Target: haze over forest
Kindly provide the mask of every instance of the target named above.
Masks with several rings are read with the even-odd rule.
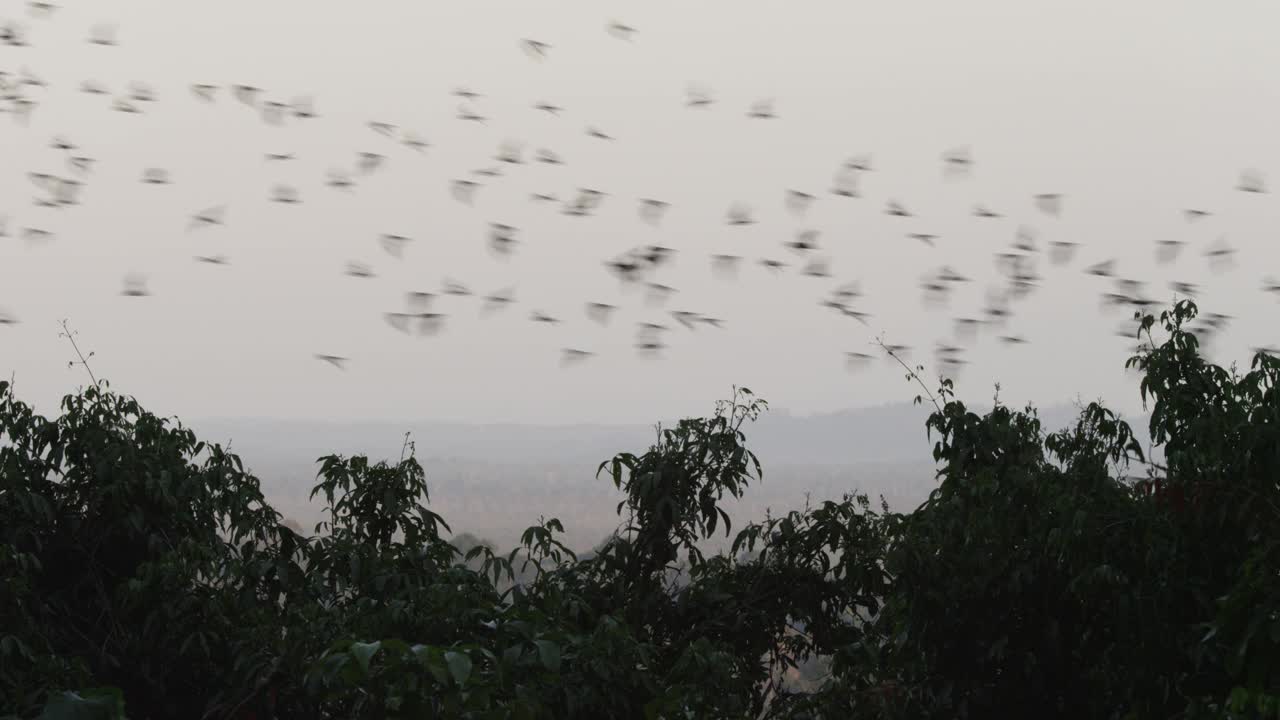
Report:
[[[310,530],[324,504],[306,501],[317,471],[316,458],[330,453],[367,454],[373,459],[397,460],[408,431],[427,474],[431,508],[446,518],[457,536],[467,531],[502,548],[511,547],[525,527],[540,515],[559,518],[565,525],[567,544],[576,549],[589,550],[619,524],[615,506],[620,497],[607,475],[595,478],[598,465],[618,451],[642,452],[656,439],[653,425],[584,425],[572,426],[472,425],[436,422],[394,423],[245,419],[192,421],[198,436],[229,445],[263,481],[264,492],[274,507]],[[906,512],[917,506],[936,485],[930,442],[925,433],[926,407],[905,403],[838,413],[802,416],[770,411],[745,428],[748,446],[762,461],[765,481],[751,488],[741,500],[727,503],[736,526],[764,519],[766,509],[783,512],[803,506],[807,493],[814,504],[857,491],[885,499],[894,510]],[[1070,405],[1043,409],[1040,416],[1047,430],[1060,429],[1073,420],[1078,410]],[[1141,428],[1143,417],[1129,418]]]

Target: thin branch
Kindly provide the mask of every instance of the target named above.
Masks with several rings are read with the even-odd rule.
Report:
[[[925,384],[916,371],[909,366],[878,337],[875,342],[891,357],[904,367],[908,372],[908,377],[916,381],[922,388],[925,394],[934,406],[937,411],[941,413],[942,409],[937,400]]]
[[[74,338],[75,332],[70,330],[67,319],[63,319],[60,324],[63,328],[63,332],[59,335],[67,338],[71,344],[79,359],[79,363],[84,367],[89,375],[94,386],[98,386],[98,382],[87,362],[87,358],[80,350]],[[88,357],[92,357],[94,353],[91,350]],[[68,365],[77,364],[73,362]]]
[[[1159,471],[1167,473],[1169,468],[1156,462],[1140,457],[1136,457],[1127,453],[1125,453],[1123,457],[1129,461],[1135,461]]]
[[[400,464],[403,464],[405,457],[406,451],[410,450],[413,446],[413,444],[410,440],[411,432],[406,431],[404,438],[404,443],[402,446],[402,451],[400,457]]]

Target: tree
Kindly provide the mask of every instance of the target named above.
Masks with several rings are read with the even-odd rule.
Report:
[[[238,457],[98,384],[64,399],[59,418],[41,418],[0,382],[0,684],[0,707],[16,718],[410,718],[975,718],[979,717],[1280,718],[1280,361],[1259,353],[1246,373],[1206,363],[1186,326],[1198,310],[1187,302],[1137,324],[1148,342],[1129,364],[1142,374],[1141,396],[1151,409],[1149,453],[1130,427],[1097,402],[1084,408],[1073,427],[1048,433],[1031,407],[972,413],[942,379],[927,426],[939,467],[937,487],[918,509],[902,514],[850,494],[732,530],[721,501],[764,479],[742,429],[767,406],[743,388],[706,418],[683,419],[640,454],[620,453],[599,468],[621,493],[619,529],[581,558],[563,544],[560,520],[540,517],[506,555],[465,532],[449,542],[447,522],[429,509],[427,480],[408,443],[397,463],[333,455],[320,458],[314,495],[325,503],[325,519],[312,537],[271,509]],[[734,539],[728,552],[706,556],[698,546],[719,531]],[[802,687],[786,681],[799,667],[809,672]]]

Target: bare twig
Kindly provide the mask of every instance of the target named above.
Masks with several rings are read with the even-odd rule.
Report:
[[[917,371],[913,369],[908,365],[895,353],[885,344],[881,338],[877,338],[875,342],[891,357],[895,360],[908,371],[908,377],[916,381],[922,388],[926,397],[931,401],[937,411],[941,413],[942,409],[937,400],[920,377]]]
[[[63,319],[60,323],[63,329],[59,336],[67,338],[71,344],[79,359],[79,363],[73,362],[68,362],[68,367],[78,364],[82,365],[89,375],[94,386],[98,386],[98,382],[87,362],[88,358],[94,355],[92,351],[86,356],[82,353],[74,339],[76,333],[70,329],[67,320]]]
[[[404,437],[404,443],[402,446],[402,451],[400,457],[400,464],[403,464],[406,452],[411,452],[416,449],[413,442],[410,439],[411,433],[407,430]]]

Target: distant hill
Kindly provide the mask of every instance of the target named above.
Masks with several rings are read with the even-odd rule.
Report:
[[[411,432],[419,458],[482,460],[488,462],[600,462],[622,450],[644,450],[655,438],[653,425],[563,425],[471,424],[436,422],[355,422],[232,418],[196,420],[190,424],[206,441],[233,441],[233,448],[249,458],[264,452],[312,459],[333,452],[394,458],[399,456],[405,431]],[[873,462],[911,462],[929,459],[932,443],[925,434],[926,407],[902,403],[830,413],[798,416],[773,408],[745,429],[749,445],[766,464],[843,464]],[[1051,429],[1062,427],[1076,416],[1075,408],[1064,405],[1040,410],[1042,421]]]

